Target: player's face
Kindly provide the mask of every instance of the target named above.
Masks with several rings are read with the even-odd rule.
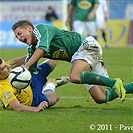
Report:
[[[17,39],[22,42],[30,46],[33,42],[32,39],[33,41],[33,28],[30,26],[26,27],[28,28],[23,28],[19,27],[14,30],[14,33]]]
[[[7,78],[8,77],[10,72],[10,69],[9,64],[8,66],[4,60],[2,60],[2,63],[0,65],[0,79],[2,79],[2,80]]]

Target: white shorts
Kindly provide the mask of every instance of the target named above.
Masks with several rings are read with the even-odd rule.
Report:
[[[85,22],[77,20],[73,22],[73,25],[74,31],[78,32],[80,35],[86,36],[90,35],[93,36],[97,36],[96,26],[95,22]]]
[[[105,27],[105,19],[101,17],[102,18],[98,17],[100,18],[97,18],[96,25],[98,29],[105,29],[106,25]]]
[[[102,59],[102,49],[100,45],[93,37],[90,36],[86,38],[85,39],[82,43],[77,52],[75,52],[75,53],[72,57],[71,63],[72,62],[75,60],[79,59],[84,60],[89,64],[90,64],[92,68],[91,72],[104,76],[108,77],[108,74],[106,68]],[[87,84],[86,86],[87,90],[88,90],[94,86],[95,85],[89,85]]]

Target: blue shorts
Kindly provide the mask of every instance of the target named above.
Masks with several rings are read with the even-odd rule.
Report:
[[[32,74],[32,80],[30,85],[33,93],[33,99],[31,107],[32,106],[37,106],[43,101],[45,101],[49,103],[49,102],[47,98],[43,93],[42,95],[42,91],[43,87],[47,81],[47,76],[50,74],[51,70],[50,66],[46,63],[41,63],[43,64],[38,65],[34,72]]]

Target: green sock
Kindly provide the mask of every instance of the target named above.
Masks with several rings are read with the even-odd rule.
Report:
[[[110,88],[106,88],[105,91],[106,89],[106,102],[111,101],[117,98],[118,96],[114,90]],[[130,94],[133,93],[133,83],[129,84],[124,84],[124,87],[126,91],[126,94]]]
[[[114,90],[110,88],[107,88],[105,89],[106,93],[106,102],[111,101],[117,98],[118,96]]]
[[[127,94],[133,93],[133,83],[129,84],[124,84],[124,87],[126,91],[126,95]]]
[[[90,72],[86,71],[88,72],[85,71],[83,72],[81,72],[80,75],[80,83],[83,84],[89,84],[100,85],[110,87],[112,88],[116,81],[115,79],[108,78],[104,76],[98,75],[94,73]]]

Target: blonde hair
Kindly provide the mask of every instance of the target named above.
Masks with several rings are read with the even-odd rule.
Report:
[[[32,23],[28,20],[19,20],[19,21],[15,23],[12,27],[13,32],[16,28],[20,27],[23,28],[24,28],[28,26],[31,26],[34,30],[34,27]]]

